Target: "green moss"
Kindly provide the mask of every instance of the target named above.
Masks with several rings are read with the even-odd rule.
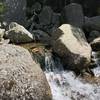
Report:
[[[0,14],[3,14],[5,12],[6,8],[5,4],[0,2]]]
[[[0,0],[0,22],[4,21],[3,20],[3,16],[4,18],[3,14],[5,13],[6,9],[6,5],[2,2]]]

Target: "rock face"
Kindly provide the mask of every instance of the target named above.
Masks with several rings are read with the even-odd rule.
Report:
[[[3,100],[51,100],[51,94],[50,89],[45,76],[40,67],[40,66],[33,61],[29,52],[25,49],[24,48],[8,44],[6,45],[0,45],[0,63],[0,99]]]
[[[31,33],[28,31],[22,26],[14,22],[13,22],[9,25],[9,29],[10,30],[6,31],[5,37],[9,39],[10,39],[11,42],[16,43],[25,43],[33,41],[33,37]]]
[[[92,49],[95,51],[100,51],[100,37],[99,37],[95,39],[91,42]]]
[[[69,66],[71,70],[72,69],[81,69],[81,70],[86,67],[88,67],[89,64],[91,59],[91,48],[89,44],[87,42],[84,35],[83,31],[80,29],[72,26],[68,24],[64,24],[52,33],[53,41],[54,42],[50,45],[52,45],[55,52],[61,57],[64,64]]]
[[[16,0],[4,0],[5,3],[7,7],[6,8],[7,10],[4,16],[4,20],[8,22],[8,23],[11,22],[16,22],[20,24],[25,25],[26,11],[26,0],[18,0],[20,1]]]
[[[74,3],[72,3],[66,6],[65,7],[63,11],[62,12],[63,19],[62,17],[63,20],[63,23],[67,23],[73,25],[77,27],[82,27],[84,22],[84,17],[82,7],[81,5]]]

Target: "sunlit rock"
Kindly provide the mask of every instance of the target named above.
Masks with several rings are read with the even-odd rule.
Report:
[[[82,70],[83,68],[87,68],[90,63],[91,57],[91,48],[89,44],[87,42],[84,34],[82,30],[79,28],[74,27],[68,24],[64,24],[61,26],[56,30],[52,33],[52,35],[53,41],[51,45],[53,46],[53,50],[62,58],[62,60],[65,65],[67,64],[70,68],[71,69],[78,69]]]
[[[37,65],[33,60],[29,52],[25,49],[21,47],[8,44],[4,45],[0,45],[0,99],[3,100],[13,100],[11,99],[18,100],[51,100],[51,93],[50,88],[47,81],[45,76],[40,67],[38,63]]]

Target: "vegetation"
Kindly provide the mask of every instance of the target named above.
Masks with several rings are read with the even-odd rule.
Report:
[[[4,3],[0,1],[0,22],[4,21],[3,20],[3,15],[6,10],[6,7]]]
[[[5,8],[3,3],[1,1],[0,4],[0,14],[2,14],[3,13]]]

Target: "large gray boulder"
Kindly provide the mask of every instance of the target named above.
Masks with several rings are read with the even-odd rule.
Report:
[[[64,64],[64,65],[68,65],[70,68],[71,69],[78,69],[80,70],[84,68],[87,68],[90,62],[91,58],[91,48],[89,44],[87,42],[84,34],[82,30],[79,28],[74,27],[68,24],[64,24],[61,26],[52,33],[52,36],[53,40],[51,44],[52,45],[55,52],[61,57]]]
[[[5,3],[7,7],[5,8],[7,9],[5,14],[4,15],[4,20],[8,22],[8,23],[12,22],[16,22],[22,25],[25,25],[26,17],[26,3],[27,5],[26,0],[3,0]]]
[[[29,52],[25,49],[21,47],[13,45],[8,44],[6,45],[0,45],[0,100],[51,100],[51,93],[50,88],[46,79],[46,78],[39,65],[34,62]]]
[[[66,6],[65,7],[62,12],[62,17],[63,23],[67,24],[66,23],[73,25],[77,27],[82,27],[84,22],[84,16],[83,12],[82,7],[80,4],[72,3]]]
[[[9,39],[10,39],[11,42],[16,43],[25,43],[33,41],[33,37],[31,33],[22,26],[14,22],[12,22],[9,26],[9,28],[7,32],[6,30],[5,37]]]

